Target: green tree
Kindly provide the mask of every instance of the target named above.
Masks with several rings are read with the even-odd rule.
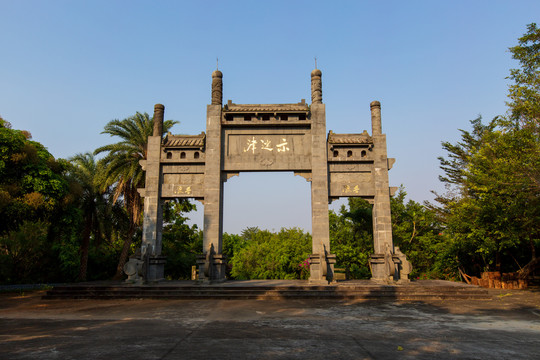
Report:
[[[518,40],[518,45],[510,49],[514,59],[519,60],[520,68],[511,70],[509,78],[515,82],[509,86],[508,115],[494,118],[488,125],[482,125],[480,118],[472,122],[472,132],[462,131],[461,141],[456,144],[442,143],[448,154],[448,158],[440,158],[442,171],[446,174],[440,178],[447,186],[447,194],[437,196],[436,200],[442,205],[437,209],[446,226],[447,248],[456,267],[461,266],[469,272],[478,273],[483,270],[512,271],[524,267],[529,268],[538,263],[537,250],[540,245],[540,147],[539,115],[540,111],[540,31],[535,24],[529,24],[527,33]]]
[[[273,233],[267,230],[260,230],[257,228],[249,228],[241,234],[249,238],[244,238],[246,245],[234,250],[234,255],[230,261],[232,265],[231,276],[237,279],[294,279],[307,278],[307,273],[302,271],[301,265],[308,257],[311,252],[311,236],[297,228],[286,229],[286,228],[281,229],[279,233]]]
[[[223,233],[222,240],[223,238],[223,253],[227,258],[227,263],[226,276],[230,278],[232,269],[232,260],[237,253],[249,244],[249,240],[247,240],[245,236],[235,234]],[[245,229],[241,234],[245,234]],[[255,229],[254,227],[250,229]]]
[[[527,33],[518,39],[518,45],[514,46],[509,49],[512,54],[513,59],[519,61],[520,68],[510,70],[509,78],[514,82],[509,87],[509,95],[510,101],[506,104],[508,105],[513,119],[518,121],[523,125],[534,126],[538,132],[540,125],[540,30],[534,22],[527,26]]]
[[[140,165],[139,161],[147,158],[147,148],[148,136],[152,136],[154,119],[146,113],[138,113],[121,121],[116,119],[109,122],[102,133],[122,139],[117,143],[103,146],[95,150],[95,154],[106,153],[102,161],[104,172],[101,184],[103,188],[112,187],[113,201],[122,198],[123,204],[128,214],[130,227],[126,235],[118,263],[115,278],[121,278],[123,274],[123,267],[127,259],[135,234],[141,225],[142,205],[142,199],[137,190],[144,187],[144,173]],[[167,132],[178,121],[166,120],[163,125],[163,131]]]
[[[443,142],[443,147],[448,153],[450,159],[441,159],[441,167],[446,175],[440,179],[447,184],[448,192],[435,198],[441,205],[437,210],[446,227],[445,232],[448,244],[446,248],[454,252],[455,266],[476,274],[484,270],[513,271],[522,267],[527,262],[537,262],[536,251],[539,245],[540,231],[538,224],[540,223],[540,193],[535,178],[529,168],[539,167],[538,138],[529,128],[515,126],[503,118],[496,118],[487,125],[483,125],[479,119],[472,122],[474,137],[468,131],[462,131],[462,140],[454,145]]]
[[[189,226],[186,222],[189,219],[181,214],[195,210],[195,205],[184,199],[176,199],[165,204],[164,209],[164,224],[162,236],[163,255],[167,256],[167,261],[165,267],[165,277],[172,279],[191,279],[191,267],[196,264],[197,257],[200,253],[202,248],[202,233],[196,225]]]
[[[442,225],[438,220],[436,215],[432,210],[425,206],[412,200],[405,202],[406,192],[402,186],[397,193],[391,199],[391,205],[393,240],[394,246],[399,247],[402,252],[406,254],[413,267],[413,271],[410,275],[411,278],[455,278],[455,274],[442,263],[441,257],[444,251],[444,239],[442,236]]]
[[[97,245],[101,242],[104,223],[107,216],[106,210],[107,206],[107,198],[104,190],[99,183],[99,170],[98,163],[95,159],[93,154],[89,153],[75,155],[70,160],[72,167],[70,173],[72,179],[78,187],[78,192],[77,205],[82,212],[83,222],[80,245],[80,267],[78,277],[80,281],[86,281],[87,277],[88,259],[89,253],[90,241],[92,234]]]
[[[486,226],[489,230],[489,235],[496,254],[495,265],[498,270],[501,266],[501,255],[511,256],[510,263],[521,263],[524,255],[523,248],[528,248],[529,252],[528,260],[535,261],[537,243],[540,238],[540,190],[538,173],[540,164],[539,137],[528,127],[517,127],[510,124],[505,119],[497,119],[493,122],[498,126],[493,131],[484,133],[484,144],[475,155],[471,157],[467,173],[467,186],[479,207],[485,211]]]
[[[69,182],[65,179],[66,161],[56,161],[42,144],[31,140],[30,132],[12,129],[8,122],[0,118],[0,219],[0,250],[1,264],[0,269],[2,282],[45,281],[59,275],[57,270],[65,264],[56,254],[58,239],[51,235],[56,221],[66,217],[62,210],[69,201]]]
[[[53,210],[62,200],[68,191],[68,185],[63,175],[65,168],[65,163],[57,162],[42,144],[31,140],[30,132],[11,129],[9,124],[2,119],[0,130],[0,217],[2,221],[0,225],[0,234],[17,228],[24,220],[41,219],[47,219],[51,214]]]
[[[373,250],[372,211],[372,205],[363,199],[350,197],[348,200],[348,207],[342,206],[338,215],[333,211],[329,211],[330,235],[330,240],[332,252],[336,255],[336,268],[344,268],[347,279],[363,279],[371,277],[369,266],[369,257]]]
[[[3,282],[14,282],[27,281],[34,282],[46,280],[46,277],[40,276],[36,277],[37,268],[46,269],[46,267],[37,265],[42,264],[47,256],[50,249],[47,245],[47,230],[49,223],[38,220],[37,222],[23,221],[17,229],[10,231],[6,234],[0,237],[0,250],[3,256],[2,257]]]

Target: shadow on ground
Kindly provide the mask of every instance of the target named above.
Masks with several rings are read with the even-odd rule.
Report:
[[[540,343],[540,293],[536,291],[514,290],[490,290],[491,300],[401,302],[394,299],[380,300],[246,300],[41,300],[42,292],[0,294],[0,359],[100,359],[107,358],[156,359],[425,359],[536,359]]]

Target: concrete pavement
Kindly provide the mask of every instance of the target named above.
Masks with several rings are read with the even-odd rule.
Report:
[[[0,359],[277,359],[531,359],[537,359],[540,352],[540,293],[536,291],[490,290],[493,301],[440,301],[408,303],[367,301],[289,300],[284,301],[168,300],[41,300],[42,292],[0,294]]]

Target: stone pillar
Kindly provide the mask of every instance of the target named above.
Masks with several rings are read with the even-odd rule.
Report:
[[[370,105],[371,112],[372,134],[373,136],[377,136],[382,134],[381,110],[381,106],[379,101],[373,101]]]
[[[312,104],[322,104],[322,72],[318,69],[316,69],[312,71],[311,76],[311,92]]]
[[[211,104],[214,105],[222,105],[222,77],[223,77],[222,73],[218,70],[217,70],[212,73],[212,100]]]
[[[148,282],[156,282],[164,279],[164,270],[165,258],[161,256],[162,244],[162,215],[161,186],[161,169],[160,162],[163,122],[164,106],[160,104],[156,104],[154,110],[154,124],[153,135],[148,137],[147,153],[147,157],[145,165],[146,174],[145,185],[143,231],[141,249],[141,256],[145,263],[145,280]]]
[[[160,104],[156,104],[154,107],[154,119],[153,136],[157,136],[162,137],[163,133],[164,111],[164,105]]]
[[[312,170],[311,193],[312,219],[312,254],[310,258],[310,282],[330,282],[333,278],[333,265],[335,262],[335,256],[330,253],[328,205],[329,198],[326,129],[325,106],[322,102],[321,70],[315,69],[311,74],[312,94],[311,117],[312,151]]]
[[[205,281],[223,281],[225,278],[225,267],[226,263],[222,253],[223,202],[223,183],[221,175],[222,156],[221,145],[222,89],[222,73],[217,70],[212,73],[212,104],[207,106],[206,143],[205,155],[206,159],[204,181],[204,221],[203,244],[203,255],[200,256],[198,261],[199,269],[199,279]]]
[[[390,201],[390,190],[389,186],[386,135],[382,134],[381,115],[381,104],[377,101],[373,101],[370,106],[371,110],[373,149],[374,166],[373,179],[375,187],[375,193],[373,209],[373,227],[374,253],[371,257],[372,275],[372,280],[381,282],[392,281],[395,273],[395,265],[392,258],[394,253],[393,246]]]

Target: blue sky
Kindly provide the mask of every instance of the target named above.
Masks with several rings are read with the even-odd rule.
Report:
[[[152,113],[155,102],[165,104],[165,118],[180,121],[172,133],[197,134],[205,130],[206,105],[210,102],[211,75],[219,56],[219,66],[224,75],[224,101],[230,99],[237,103],[294,103],[303,98],[310,102],[310,75],[316,55],[323,77],[323,98],[327,111],[327,129],[336,132],[361,132],[370,129],[369,102],[379,100],[382,104],[383,132],[387,134],[389,156],[398,159],[390,173],[391,186],[403,184],[410,198],[419,202],[432,199],[431,190],[443,191],[437,157],[442,155],[441,141],[458,141],[459,129],[468,129],[468,121],[482,115],[486,121],[505,112],[509,69],[518,66],[507,51],[526,30],[526,24],[539,21],[540,1],[264,1],[60,1],[0,0],[0,115],[18,129],[26,129],[56,157],[67,158],[116,140],[100,133],[107,121],[128,117],[137,111]],[[310,186],[305,180],[290,173],[243,173],[225,184],[225,231],[237,233],[247,226],[275,229],[297,226],[310,230]],[[200,212],[191,215],[193,222],[203,225]]]

